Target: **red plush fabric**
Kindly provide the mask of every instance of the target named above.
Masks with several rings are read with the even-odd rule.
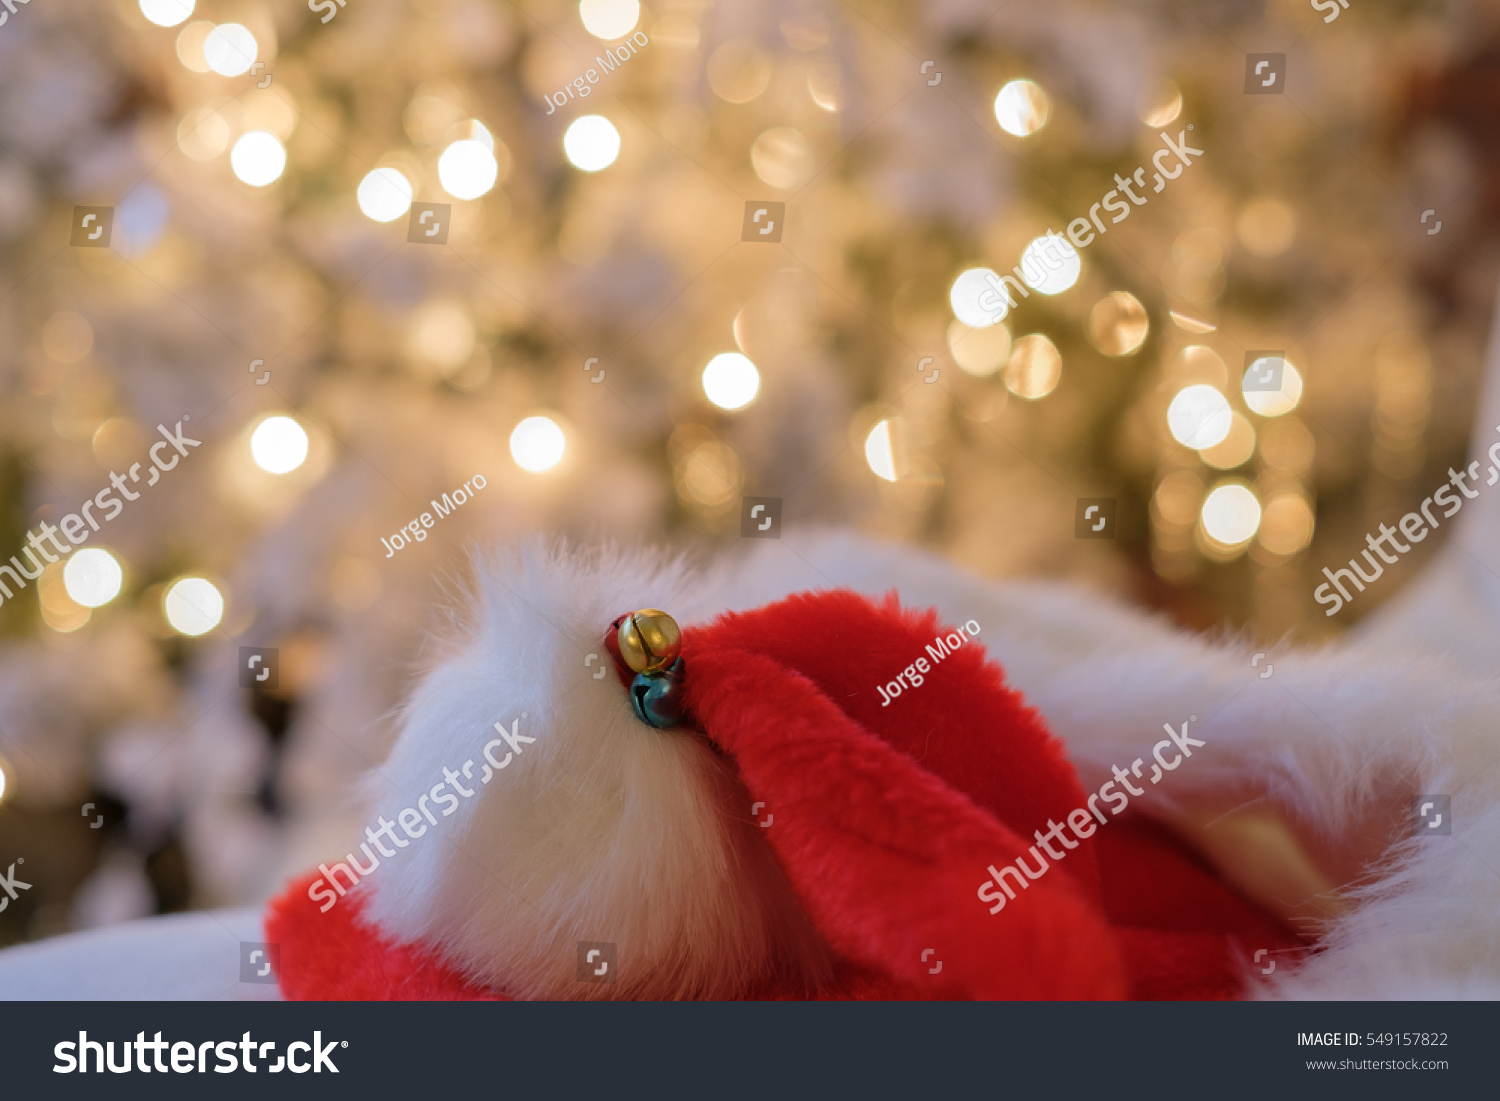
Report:
[[[1241,968],[1256,963],[1255,953],[1264,947],[1274,962],[1307,949],[1305,942],[1277,920],[1244,900],[1209,867],[1188,851],[1167,828],[1129,811],[1095,836],[1103,872],[1105,909],[1123,946],[1131,977],[1131,997],[1139,999],[1218,999],[1238,997],[1242,988]]]
[[[1240,993],[1240,967],[1257,946],[1278,952],[1301,945],[1295,936],[1235,894],[1161,829],[1127,813],[1070,849],[995,915],[977,893],[996,867],[1030,856],[1036,836],[1087,802],[1065,753],[972,638],[940,658],[925,648],[950,632],[932,612],[902,611],[893,595],[879,606],[849,591],[804,594],[684,632],[685,702],[696,728],[734,759],[751,794],[775,815],[766,838],[815,924],[840,961],[835,986],[822,994],[834,998],[1224,998]],[[503,998],[470,985],[421,947],[392,944],[359,920],[358,890],[325,914],[306,896],[311,877],[293,885],[267,915],[267,937],[281,946],[282,989],[289,998]],[[884,704],[877,690],[922,657],[930,664],[922,683]]]
[[[470,984],[450,968],[435,954],[418,946],[394,943],[360,920],[364,897],[357,887],[324,913],[307,891],[321,875],[313,872],[296,879],[269,907],[264,923],[268,943],[279,944],[279,982],[283,995],[290,1000],[508,1000],[505,995]]]
[[[1012,862],[1032,845],[1030,830],[1084,802],[1071,770],[1038,721],[1001,682],[976,646],[962,647],[935,667],[931,681],[884,708],[874,687],[914,661],[936,634],[936,615],[904,617],[893,602],[880,609],[850,592],[798,596],[752,613],[728,616],[683,641],[688,707],[703,730],[736,760],[748,789],[776,817],[765,835],[810,915],[836,952],[908,982],[927,982],[947,997],[1016,998],[1120,997],[1126,992],[1124,973],[1100,906],[1066,871],[1041,877],[1023,901],[992,917],[975,895],[988,863]],[[945,963],[935,979],[921,954],[931,946]],[[964,793],[967,787],[1005,817],[1000,821]]]

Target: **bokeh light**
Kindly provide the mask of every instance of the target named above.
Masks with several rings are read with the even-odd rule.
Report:
[[[526,417],[518,424],[511,434],[509,444],[512,457],[519,466],[532,473],[540,473],[555,467],[562,460],[566,446],[565,434],[559,424],[550,416],[538,414]]]
[[[1104,354],[1117,357],[1130,355],[1140,348],[1149,333],[1150,326],[1147,311],[1140,301],[1128,292],[1118,291],[1105,296],[1091,309],[1086,328],[1087,336],[1093,346]]]
[[[450,144],[440,156],[437,167],[441,185],[447,193],[461,200],[477,199],[487,193],[494,187],[499,175],[498,162],[490,146],[478,139],[464,139]]]
[[[597,172],[611,165],[617,159],[621,146],[621,136],[610,120],[600,115],[586,115],[578,118],[566,129],[563,141],[565,154],[570,163],[580,170],[591,172]]]
[[[1267,466],[1289,474],[1300,476],[1308,474],[1317,450],[1313,435],[1297,417],[1279,417],[1262,426],[1260,433],[1260,455]]]
[[[225,605],[223,597],[217,588],[206,578],[191,576],[176,580],[165,592],[163,607],[167,620],[174,630],[189,637],[198,637],[214,629],[222,621]]]
[[[1073,245],[1060,235],[1050,234],[1032,240],[1023,252],[1020,265],[1022,276],[1027,285],[1042,294],[1056,295],[1072,287],[1078,281],[1082,265],[1081,257]]]
[[[1276,389],[1260,389],[1268,375],[1275,382],[1273,373],[1277,357],[1259,357],[1249,364],[1242,379],[1242,392],[1247,408],[1261,416],[1272,417],[1280,416],[1295,409],[1300,402],[1303,386],[1301,375],[1289,360],[1281,359],[1281,375]]]
[[[1052,341],[1043,334],[1033,333],[1018,338],[1014,343],[1004,373],[1004,380],[1008,389],[1017,396],[1029,400],[1039,400],[1052,392],[1060,381],[1062,362],[1060,353]]]
[[[264,89],[258,89],[230,102],[242,108],[241,121],[243,130],[264,130],[271,133],[284,143],[296,129],[300,117],[297,102],[284,85],[275,84]],[[232,109],[226,104],[225,109]]]
[[[1168,427],[1174,439],[1184,446],[1197,450],[1213,447],[1225,439],[1233,423],[1233,412],[1226,398],[1215,387],[1204,384],[1186,386],[1172,399],[1167,412]]]
[[[811,148],[801,132],[791,127],[777,127],[766,130],[758,136],[751,148],[751,164],[758,177],[769,186],[783,190],[788,190],[801,186],[812,174],[815,165]]]
[[[1296,216],[1287,204],[1275,198],[1263,197],[1250,202],[1241,212],[1236,223],[1237,236],[1242,247],[1257,257],[1268,258],[1282,254],[1291,246],[1296,234]]]
[[[91,449],[96,459],[105,466],[117,466],[134,460],[146,443],[137,425],[126,417],[111,417],[99,425],[91,439]]]
[[[204,54],[204,49],[207,37],[215,28],[214,23],[204,20],[196,20],[183,27],[175,41],[175,51],[181,64],[190,71],[200,73],[207,73],[211,70]]]
[[[1022,137],[1032,134],[1044,126],[1050,115],[1050,99],[1040,87],[1031,80],[1019,79],[1010,81],[1001,88],[994,102],[994,113],[1002,129],[1015,136]]]
[[[1260,504],[1253,490],[1243,483],[1231,482],[1218,485],[1205,497],[1201,510],[1200,518],[1207,535],[1225,547],[1234,547],[1248,542],[1256,533],[1261,521],[1262,512]]]
[[[1231,413],[1231,425],[1223,440],[1199,451],[1200,458],[1208,465],[1217,469],[1226,470],[1242,465],[1253,456],[1256,440],[1256,433],[1249,420],[1237,411]]]
[[[49,358],[60,363],[75,363],[85,358],[92,351],[94,340],[92,327],[86,318],[73,311],[60,311],[48,318],[41,330],[41,340],[43,349]]]
[[[1276,495],[1266,504],[1260,525],[1259,542],[1271,553],[1283,556],[1291,556],[1303,550],[1310,544],[1315,528],[1315,520],[1313,510],[1305,498],[1298,492],[1283,492]]]
[[[820,109],[835,114],[842,109],[844,102],[843,78],[837,62],[832,59],[826,58],[814,62],[809,67],[806,84],[810,98]]]
[[[1181,91],[1175,83],[1169,80],[1162,79],[1146,91],[1137,102],[1137,112],[1140,119],[1146,126],[1154,128],[1164,127],[1177,119],[1182,109],[1183,103]]]
[[[729,446],[715,439],[706,438],[691,448],[674,469],[674,480],[679,497],[684,504],[700,512],[720,513],[732,507],[743,487],[743,466],[736,452]]]
[[[950,287],[949,302],[956,318],[969,327],[977,329],[996,324],[1004,318],[1009,308],[1007,297],[997,289],[1000,285],[998,274],[989,268],[977,267],[960,272]]]
[[[249,185],[259,187],[267,186],[282,175],[286,164],[286,152],[280,141],[267,131],[252,131],[243,135],[235,144],[230,154],[231,166],[236,177]]]
[[[1010,354],[1012,345],[1009,331],[1002,323],[980,328],[973,328],[956,319],[948,326],[947,339],[950,353],[960,368],[973,375],[980,377],[991,375],[1005,364]]]
[[[1171,309],[1167,312],[1169,317],[1176,326],[1186,332],[1196,335],[1200,335],[1217,331],[1217,325],[1207,318],[1178,309]]]
[[[631,33],[640,19],[640,5],[637,0],[580,0],[579,7],[580,18],[586,30],[595,37],[608,41],[619,39]]]
[[[746,103],[760,96],[769,84],[773,69],[773,63],[769,55],[757,45],[745,39],[733,38],[722,43],[710,56],[707,67],[707,74],[710,86],[719,97],[732,104]]]
[[[140,10],[147,20],[160,27],[171,27],[179,25],[192,15],[195,7],[195,0],[139,0]]]
[[[423,304],[414,314],[406,348],[418,364],[446,377],[453,375],[468,363],[473,355],[477,336],[474,322],[462,303],[445,299],[434,299]]]
[[[1209,384],[1222,391],[1228,387],[1229,379],[1228,369],[1220,355],[1210,345],[1192,344],[1181,348],[1174,361],[1168,360],[1170,373],[1185,383],[1192,382]]]
[[[865,440],[864,453],[869,468],[879,477],[890,482],[897,482],[899,475],[897,465],[896,450],[891,419],[881,419],[870,431]]]
[[[249,71],[257,57],[258,45],[252,33],[241,24],[227,23],[214,27],[206,36],[203,46],[203,55],[210,69],[223,76],[230,77],[240,76]]]
[[[177,128],[178,145],[186,156],[200,162],[210,160],[224,151],[228,146],[231,131],[227,123],[217,111],[206,107],[199,107],[185,114]]]
[[[1189,470],[1178,470],[1168,474],[1161,480],[1153,496],[1154,518],[1161,525],[1171,529],[1186,530],[1197,520],[1204,493],[1203,482],[1196,472]]]
[[[448,85],[423,85],[424,91],[420,90],[409,102],[403,114],[403,126],[408,138],[419,144],[436,144],[445,137],[475,136],[452,133],[452,127],[459,122],[463,114],[460,97]]]
[[[111,601],[120,593],[123,582],[123,571],[118,561],[106,549],[85,547],[76,551],[67,559],[64,571],[64,584],[68,596],[82,607],[97,608]]]
[[[50,629],[60,635],[72,634],[89,624],[93,610],[78,603],[70,596],[64,577],[67,559],[62,560],[46,565],[37,581],[37,590],[39,609],[43,620]]]
[[[760,386],[760,372],[749,358],[739,352],[725,352],[713,356],[702,372],[702,384],[705,394],[714,405],[726,410],[737,410],[751,403],[757,396]]]
[[[251,452],[256,465],[266,472],[279,475],[289,473],[304,464],[309,450],[309,436],[294,418],[284,415],[271,415],[262,420],[253,431],[250,441]]]
[[[357,190],[357,201],[362,212],[376,222],[384,223],[392,221],[407,213],[411,205],[414,192],[411,184],[399,170],[391,167],[383,167],[372,170],[364,177]]]

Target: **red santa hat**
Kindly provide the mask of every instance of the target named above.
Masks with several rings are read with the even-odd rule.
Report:
[[[1093,808],[1060,744],[986,656],[979,627],[942,625],[935,612],[903,610],[894,594],[878,604],[849,591],[807,593],[682,628],[678,725],[659,731],[635,718],[629,692],[587,673],[589,699],[612,691],[619,738],[689,740],[713,756],[732,780],[707,784],[706,833],[730,819],[735,844],[714,855],[712,867],[757,897],[785,892],[762,925],[773,946],[713,983],[686,981],[666,990],[716,997],[983,998],[1235,997],[1242,989],[1246,946],[1296,950],[1294,934],[1236,894],[1165,831],[1130,813],[1117,818]],[[495,976],[532,974],[487,966],[483,953],[508,954],[504,935],[471,936],[472,908],[509,904],[504,898],[432,892],[441,919],[406,921],[425,896],[371,907],[365,885],[347,891],[337,880],[338,905],[318,902],[328,866],[295,882],[268,909],[265,935],[280,946],[280,978],[284,995],[295,999],[500,999],[518,996],[659,996],[663,989],[626,982],[632,965],[631,943],[618,944],[620,984],[509,988]],[[638,872],[648,921],[672,922],[698,903]],[[551,884],[535,881],[558,862],[532,867],[525,895],[542,915],[579,913],[580,900],[547,909]],[[581,927],[546,930],[544,955],[571,952]],[[674,956],[671,968],[715,974],[713,962]],[[646,837],[643,865],[681,838]],[[511,837],[486,838],[470,824],[464,845],[518,843]],[[445,858],[446,849],[401,855],[413,865]],[[491,765],[526,743],[485,751]],[[480,800],[507,796],[468,781]],[[550,726],[545,736],[566,739],[566,722]],[[540,961],[558,974],[574,960]]]

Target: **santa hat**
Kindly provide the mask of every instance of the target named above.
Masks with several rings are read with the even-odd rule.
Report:
[[[406,727],[383,773],[409,798],[401,810],[370,817],[383,868],[369,844],[291,885],[267,913],[267,940],[279,944],[281,987],[288,998],[729,997],[996,998],[1225,997],[1240,992],[1244,944],[1285,951],[1301,942],[1235,894],[1162,831],[1128,815],[1046,859],[1048,831],[1089,802],[1063,749],[985,655],[980,624],[940,624],[937,615],[838,591],[798,594],[756,610],[684,622],[674,693],[683,711],[681,724],[660,730],[639,719],[628,689],[634,670],[601,678],[603,651],[621,660],[608,624],[630,605],[599,615],[600,601],[634,578],[647,598],[663,578],[642,561],[605,563],[559,578],[555,563],[522,556],[509,576],[489,570],[474,640],[428,678],[409,706]],[[1028,881],[1002,895],[993,882],[1004,867],[1025,869]]]

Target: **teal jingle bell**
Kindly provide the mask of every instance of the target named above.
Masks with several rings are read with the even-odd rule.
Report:
[[[662,671],[640,673],[635,676],[630,687],[630,697],[636,716],[644,723],[658,729],[674,726],[681,720],[683,712],[682,699],[683,659],[679,658],[670,666]]]

